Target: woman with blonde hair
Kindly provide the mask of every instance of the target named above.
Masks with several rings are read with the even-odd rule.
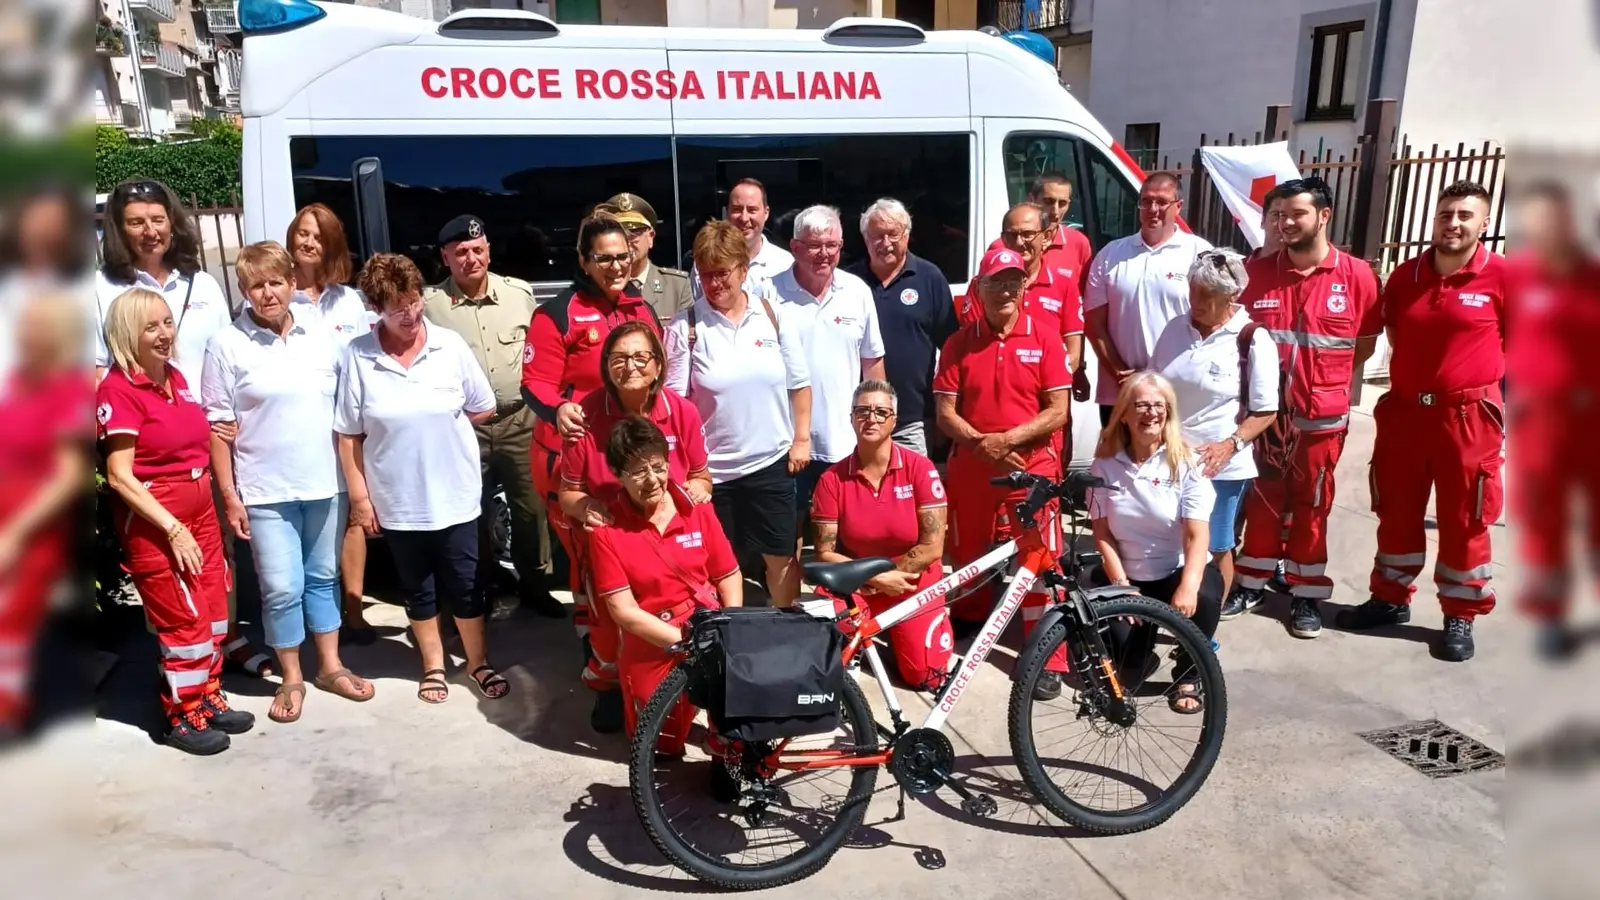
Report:
[[[163,701],[169,725],[165,743],[194,754],[207,755],[226,750],[230,735],[247,731],[253,724],[253,715],[231,709],[221,690],[222,642],[228,631],[228,566],[214,504],[210,460],[211,433],[195,392],[173,361],[178,335],[170,307],[161,293],[134,287],[113,300],[106,314],[105,338],[111,364],[97,390],[96,418],[106,459],[107,483],[117,500],[116,519],[126,568],[160,645],[165,687]]]
[[[1104,577],[1110,583],[1136,585],[1146,597],[1168,603],[1193,621],[1209,639],[1217,629],[1223,592],[1221,573],[1209,555],[1209,525],[1215,493],[1192,449],[1183,440],[1174,388],[1165,377],[1145,370],[1124,381],[1107,425],[1101,433],[1091,472],[1107,483],[1090,491],[1089,510],[1097,550],[1102,554]],[[1199,714],[1204,704],[1193,665],[1181,654],[1175,661],[1176,690],[1168,699],[1173,712]],[[1137,648],[1154,635],[1117,635],[1124,647],[1135,646],[1134,660],[1151,658],[1153,647]]]

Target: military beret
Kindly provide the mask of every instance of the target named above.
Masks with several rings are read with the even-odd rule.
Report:
[[[624,192],[614,196],[603,204],[602,208],[609,212],[624,224],[640,224],[654,228],[656,223],[656,212],[650,204],[638,195]]]
[[[485,226],[481,219],[468,213],[456,217],[447,222],[440,231],[438,237],[438,244],[442,246],[459,241],[476,239],[485,236]]]

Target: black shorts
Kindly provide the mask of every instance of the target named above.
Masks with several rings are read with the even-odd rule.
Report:
[[[775,556],[793,556],[796,550],[796,530],[797,526],[795,480],[788,472],[786,455],[767,467],[715,486],[712,492],[714,509],[725,533],[737,552],[752,552]]]
[[[384,535],[393,559],[396,576],[403,594],[408,618],[414,620],[425,620],[437,616],[441,598],[455,617],[467,619],[483,616],[485,605],[476,585],[478,562],[478,521],[474,520],[433,531],[413,531],[387,530]]]

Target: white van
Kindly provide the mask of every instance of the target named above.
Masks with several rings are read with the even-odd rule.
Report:
[[[772,237],[784,245],[793,215],[814,202],[836,205],[846,217],[846,264],[865,254],[855,219],[876,197],[896,196],[914,216],[911,251],[938,264],[959,293],[986,245],[997,236],[1004,212],[1042,171],[1062,171],[1078,185],[1069,219],[1099,247],[1136,229],[1137,168],[1042,60],[999,36],[978,32],[929,32],[893,19],[846,19],[825,30],[752,30],[560,25],[530,12],[467,10],[438,23],[377,9],[304,0],[243,0],[244,214],[247,240],[281,239],[295,209],[313,201],[325,203],[345,221],[357,254],[389,249],[411,255],[430,279],[444,277],[434,240],[441,224],[464,211],[483,217],[492,243],[493,268],[555,292],[575,269],[575,227],[590,206],[624,190],[640,194],[660,217],[653,257],[660,265],[681,265],[698,225],[722,214],[728,185],[748,175],[768,186]],[[1076,456],[1085,463],[1099,422],[1093,404],[1076,405]],[[251,21],[261,8],[280,18],[268,30]]]

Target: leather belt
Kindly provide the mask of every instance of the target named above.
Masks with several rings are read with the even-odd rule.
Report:
[[[498,422],[516,414],[526,408],[525,401],[519,399],[508,404],[505,404],[497,407],[495,415],[488,421],[491,423]]]
[[[1487,399],[1500,400],[1498,384],[1484,386],[1443,393],[1421,393],[1414,395],[1416,404],[1426,407],[1465,405]]]

